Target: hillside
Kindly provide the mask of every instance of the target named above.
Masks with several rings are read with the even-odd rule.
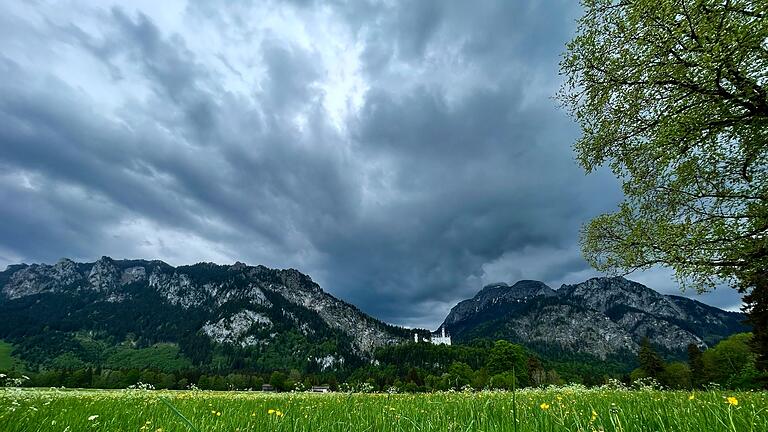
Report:
[[[450,311],[443,324],[458,343],[480,338],[508,340],[544,350],[588,354],[604,359],[613,356],[632,356],[637,352],[640,340],[647,335],[659,349],[674,355],[682,353],[691,342],[702,347],[710,346],[734,333],[749,330],[742,325],[743,314],[724,311],[684,297],[661,294],[641,284],[620,277],[610,278],[596,278],[574,285],[564,285],[556,291],[541,282],[523,280],[511,286],[503,283],[486,286],[472,298],[460,302]]]
[[[119,260],[104,257],[94,263],[79,263],[64,259],[53,265],[38,264],[9,266],[0,276],[0,338],[17,346],[15,353],[30,367],[76,368],[85,365],[104,365],[131,364],[165,370],[182,369],[191,366],[220,370],[241,369],[264,371],[294,367],[304,370],[323,370],[355,365],[371,357],[374,349],[408,339],[410,331],[383,323],[325,292],[309,277],[295,270],[278,270],[238,263],[229,266],[204,263],[187,266],[173,267],[161,261]]]

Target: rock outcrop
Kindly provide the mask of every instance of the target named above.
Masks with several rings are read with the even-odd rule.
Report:
[[[724,311],[684,297],[663,295],[641,284],[619,277],[591,279],[579,284],[564,285],[557,291],[538,281],[521,281],[511,286],[504,283],[488,285],[472,298],[459,303],[450,311],[443,324],[457,342],[479,338],[502,338],[529,345],[538,345],[566,351],[590,354],[603,358],[637,352],[642,337],[649,337],[656,346],[671,352],[682,352],[692,343],[703,347],[711,345],[735,332],[748,330],[741,324],[744,318],[742,314]]]
[[[202,263],[191,266],[173,267],[160,261],[119,260],[103,257],[94,263],[76,263],[65,258],[54,265],[39,264],[10,266],[5,272],[0,272],[0,302],[14,302],[35,296],[40,302],[57,295],[57,303],[89,295],[89,301],[105,305],[119,303],[121,307],[131,308],[136,295],[152,295],[168,306],[205,319],[197,330],[216,343],[249,346],[268,344],[282,332],[295,331],[319,343],[325,333],[339,331],[352,351],[348,353],[326,353],[337,363],[342,363],[344,354],[368,358],[377,347],[409,340],[410,334],[408,330],[385,324],[327,293],[309,277],[293,269],[279,270],[236,263],[230,266]]]

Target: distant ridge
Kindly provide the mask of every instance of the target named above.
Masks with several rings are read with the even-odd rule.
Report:
[[[455,341],[464,342],[477,338],[504,339],[529,345],[543,345],[560,349],[564,351],[590,354],[603,358],[614,355],[624,355],[636,352],[641,338],[647,336],[658,346],[671,352],[683,352],[690,343],[708,347],[734,333],[749,330],[742,323],[744,314],[725,311],[684,297],[661,294],[639,283],[620,277],[600,277],[572,285],[564,285],[556,291],[540,281],[522,280],[510,286],[505,283],[496,283],[485,286],[473,298],[462,301],[453,307],[443,323]]]
[[[179,348],[180,355],[192,359],[195,364],[207,364],[224,355],[226,361],[246,363],[250,368],[261,369],[310,366],[323,369],[370,359],[376,348],[413,339],[412,331],[383,323],[325,292],[309,277],[294,269],[280,270],[242,264],[220,265],[208,263],[174,267],[161,261],[119,260],[103,257],[95,262],[79,263],[65,258],[54,264],[11,265],[0,276],[0,338],[14,342],[27,356],[26,361],[44,367],[63,355],[72,355],[86,363],[96,363],[87,347],[95,344],[104,347],[125,343],[139,347],[168,342]]]
[[[98,352],[125,345],[138,348],[164,344],[175,349],[180,360],[200,367],[228,361],[226,368],[264,370],[291,367],[322,370],[368,363],[377,348],[412,341],[414,331],[427,336],[428,331],[407,329],[384,323],[323,291],[310,277],[292,269],[281,270],[243,264],[223,265],[208,263],[174,267],[160,261],[102,259],[82,264],[65,258],[54,264],[10,265],[0,277],[0,339],[14,343],[26,363],[43,368],[66,360],[98,365]],[[475,339],[504,339],[557,353],[582,353],[605,359],[612,356],[635,355],[641,337],[648,336],[660,349],[681,354],[690,343],[707,347],[736,332],[745,331],[743,314],[725,311],[679,296],[663,295],[643,285],[623,278],[595,278],[555,290],[540,281],[522,280],[511,285],[501,282],[484,286],[476,295],[455,305],[442,324],[457,344]]]

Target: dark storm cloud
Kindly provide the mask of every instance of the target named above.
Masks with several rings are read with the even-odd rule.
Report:
[[[111,70],[117,68],[116,59],[122,56],[138,64],[155,91],[149,104],[126,107],[121,118],[127,124],[116,124],[90,108],[77,91],[63,82],[45,83],[46,88],[30,88],[22,70],[7,59],[1,98],[3,159],[13,167],[81,188],[130,213],[220,241],[238,242],[244,234],[259,242],[262,237],[275,247],[284,246],[291,228],[291,213],[305,213],[294,205],[319,189],[314,211],[341,212],[344,205],[330,206],[330,195],[347,198],[338,167],[327,164],[323,157],[291,148],[297,139],[279,118],[291,104],[302,103],[308,98],[304,77],[311,76],[311,68],[302,76],[302,71],[311,61],[276,45],[265,46],[263,52],[271,83],[264,97],[268,104],[262,115],[220,90],[182,42],[165,40],[145,15],[131,19],[118,9],[107,17],[114,25],[107,41],[87,40],[87,44]],[[90,219],[91,226],[110,223],[123,214],[107,214]],[[20,251],[22,256],[41,256],[37,249]],[[67,255],[66,244],[52,246]],[[254,146],[264,148],[258,156],[252,151]],[[324,139],[322,129],[312,139]],[[209,223],[217,218],[225,228]],[[81,230],[82,237],[89,237],[88,230]],[[85,45],[81,32],[75,33]],[[70,217],[68,210],[59,216]]]
[[[166,4],[141,10],[95,7],[66,10],[10,6],[0,29],[0,175],[0,260],[51,261],[63,255],[87,260],[100,256],[159,258],[177,264],[207,260],[299,268],[316,278],[327,290],[384,320],[401,324],[435,326],[451,306],[491,281],[536,278],[553,284],[578,282],[593,274],[577,252],[578,227],[592,216],[612,209],[621,197],[614,179],[605,171],[587,177],[574,162],[570,146],[579,131],[550,98],[558,87],[557,62],[579,11],[573,2],[383,2],[263,4],[246,2]],[[667,274],[646,273],[650,286],[675,291]],[[727,289],[710,298],[713,305],[732,306],[736,301]]]
[[[402,198],[384,207],[385,214],[395,217],[381,232],[365,227],[366,238],[380,236],[373,259],[352,255],[349,260],[366,261],[348,267],[342,286],[349,286],[347,297],[360,304],[370,303],[374,314],[413,320],[411,308],[430,301],[451,304],[457,299],[472,295],[484,280],[483,265],[513,251],[521,251],[530,246],[548,246],[554,255],[574,244],[580,221],[618,199],[614,184],[600,185],[599,178],[585,179],[573,161],[569,147],[577,131],[554,106],[545,89],[543,97],[530,96],[538,70],[548,74],[543,85],[557,86],[556,68],[559,52],[570,28],[563,28],[563,14],[554,19],[542,7],[506,2],[487,8],[468,8],[440,1],[428,7],[423,2],[418,9],[391,10],[382,24],[359,24],[372,42],[366,45],[367,74],[377,86],[370,90],[353,130],[362,153],[395,161],[390,168],[391,183]],[[475,76],[434,80],[429,76],[405,90],[390,81],[399,82],[398,69],[411,65],[417,69],[430,61],[431,52],[456,53],[448,62],[471,65]],[[526,277],[555,278],[586,266],[575,252],[568,266],[527,273]],[[455,99],[446,94],[445,85],[471,89]],[[418,32],[409,29],[427,9],[429,18]],[[384,298],[389,294],[400,300],[395,302],[371,302],[369,298]],[[355,250],[345,243],[337,254]],[[357,290],[358,286],[370,287],[373,293]],[[543,56],[541,46],[550,48]],[[381,22],[366,16],[367,22]],[[408,15],[411,21],[396,18]]]

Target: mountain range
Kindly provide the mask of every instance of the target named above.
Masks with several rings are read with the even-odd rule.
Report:
[[[367,364],[378,348],[411,342],[415,331],[428,338],[430,332],[389,325],[328,294],[308,276],[292,269],[280,270],[242,264],[222,265],[207,263],[174,267],[161,261],[119,260],[103,257],[94,263],[79,263],[65,258],[54,264],[10,265],[0,276],[0,338],[15,345],[15,354],[31,368],[74,368],[92,364],[177,369],[202,366],[224,370],[246,369],[265,371],[295,367],[304,370],[323,370]],[[707,346],[744,329],[742,314],[724,311],[680,296],[663,295],[643,285],[621,278],[597,278],[575,285],[564,285],[557,291],[538,281],[520,281],[511,286],[501,283],[486,286],[472,298],[458,303],[450,312],[442,325],[452,336],[455,344],[479,339],[507,339],[540,351],[582,353],[601,358],[636,354],[641,337],[648,336],[661,349],[680,354],[690,343]]]
[[[103,257],[94,263],[77,263],[65,258],[55,264],[11,265],[0,276],[0,337],[18,346],[25,362],[40,366],[56,365],[58,359],[81,361],[86,363],[105,362],[98,352],[110,347],[146,348],[169,343],[179,346],[178,356],[191,359],[193,364],[225,363],[223,367],[234,368],[248,367],[258,370],[291,367],[306,368],[309,361],[321,369],[338,366],[352,360],[369,358],[376,348],[411,340],[411,330],[386,324],[323,291],[311,278],[293,269],[279,270],[242,264],[222,265],[207,263],[175,267],[160,261],[120,260]]]
[[[463,300],[453,307],[442,325],[453,337],[453,341],[464,342],[477,338],[504,339],[530,346],[546,347],[551,350],[590,354],[604,359],[610,356],[635,355],[643,337],[647,337],[659,348],[672,354],[684,352],[690,343],[705,348],[735,333],[749,330],[743,324],[745,316],[740,313],[725,311],[682,296],[661,294],[639,283],[620,277],[598,277],[573,285],[564,285],[555,290],[540,281],[522,280],[510,286],[505,283],[487,285],[471,299]]]

